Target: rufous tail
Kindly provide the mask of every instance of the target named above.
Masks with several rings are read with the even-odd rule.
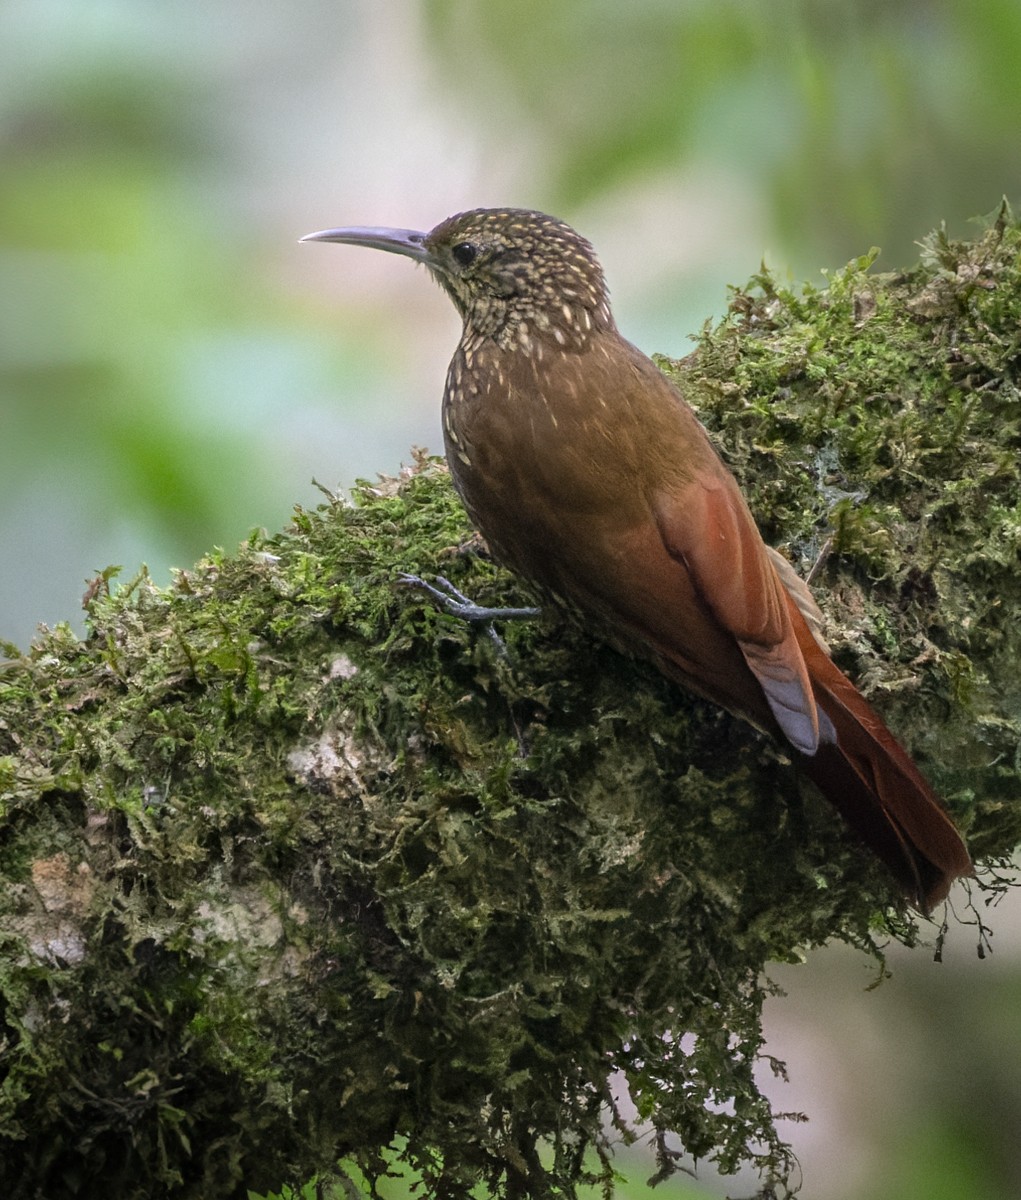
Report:
[[[792,614],[818,706],[827,713],[836,731],[836,743],[822,743],[815,755],[798,755],[803,769],[859,836],[889,868],[914,904],[926,915],[946,897],[955,879],[973,874],[973,865],[961,836],[921,773],[878,715],[820,647],[799,615]]]

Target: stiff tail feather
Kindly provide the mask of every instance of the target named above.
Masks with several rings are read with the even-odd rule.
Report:
[[[962,838],[928,783],[875,711],[823,651],[796,612],[792,615],[817,702],[829,717],[836,731],[836,742],[821,744],[816,754],[798,756],[802,767],[852,828],[890,869],[911,900],[926,914],[946,897],[955,879],[973,874],[973,865]]]

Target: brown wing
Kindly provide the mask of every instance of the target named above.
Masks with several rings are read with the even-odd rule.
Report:
[[[816,703],[805,662],[789,614],[787,595],[754,522],[732,478],[720,467],[718,473],[704,473],[657,502],[656,515],[660,533],[669,552],[685,565],[699,593],[718,622],[736,639],[742,654],[764,692],[773,716],[793,746],[804,754],[814,754],[821,740],[833,740],[833,728]]]
[[[778,572],[734,484],[713,478],[706,484],[694,482],[661,508],[660,525],[665,544],[683,562],[717,620],[734,635],[782,730],[803,757],[804,768],[860,837],[888,865],[914,903],[926,913],[946,896],[955,878],[972,873],[971,861],[962,839],[923,776],[877,714],[831,660],[816,628],[818,612],[804,584],[790,571]]]

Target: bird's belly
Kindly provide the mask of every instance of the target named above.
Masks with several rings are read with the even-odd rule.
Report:
[[[500,562],[546,589],[595,621],[598,632],[624,651],[653,659],[669,677],[764,728],[773,727],[767,704],[734,638],[714,619],[683,564],[668,553],[653,515],[634,479],[613,479],[614,471],[589,464],[583,480],[559,470],[553,477],[522,454],[494,462],[476,450],[450,462],[455,482],[473,522]]]
[[[472,520],[500,562],[585,609],[604,593],[636,615],[656,608],[650,592],[661,589],[673,567],[687,581],[687,572],[670,558],[656,532],[654,515],[640,483],[641,477],[625,451],[629,440],[620,429],[596,437],[578,421],[561,418],[532,396],[522,396],[516,406],[481,406],[446,427],[446,450],[453,480]],[[655,585],[644,586],[637,560],[655,554],[661,559]]]
[[[604,522],[622,529],[640,520],[647,507],[640,486],[640,473],[630,449],[634,439],[625,428],[589,421],[546,404],[541,394],[518,393],[513,404],[482,403],[445,420],[445,450],[455,485],[479,530],[494,546],[507,545],[506,556],[517,569],[536,575],[523,559],[541,569],[546,556],[541,552],[544,544],[569,542],[579,535],[587,537],[592,527]]]

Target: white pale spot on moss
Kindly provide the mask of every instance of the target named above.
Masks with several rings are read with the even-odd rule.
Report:
[[[359,671],[358,667],[346,654],[340,654],[331,661],[326,677],[330,680],[345,680],[353,678]]]

